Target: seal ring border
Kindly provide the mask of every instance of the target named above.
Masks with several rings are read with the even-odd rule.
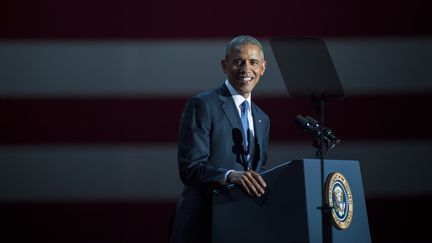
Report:
[[[350,225],[352,221],[353,215],[353,201],[351,189],[347,180],[340,172],[334,172],[329,174],[326,181],[326,188],[325,186],[326,193],[326,199],[327,205],[331,206],[331,213],[332,215],[331,220],[333,225],[339,230],[343,230],[347,229]],[[347,202],[348,207],[346,220],[342,221],[338,219],[336,215],[335,210],[333,206],[333,187],[336,181],[341,182],[346,192],[346,195],[343,195],[347,198]]]

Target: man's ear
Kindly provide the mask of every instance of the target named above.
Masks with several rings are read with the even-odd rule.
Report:
[[[225,59],[222,59],[221,62],[221,66],[225,74],[227,73],[227,63]]]
[[[262,64],[262,67],[261,76],[263,76],[267,66],[267,61],[264,60]]]

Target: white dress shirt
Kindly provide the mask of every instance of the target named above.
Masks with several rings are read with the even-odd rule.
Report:
[[[249,129],[251,132],[251,138],[254,134],[254,126],[252,114],[251,109],[252,105],[251,100],[251,93],[247,99],[246,99],[236,91],[234,87],[232,86],[228,80],[226,80],[225,83],[234,101],[238,111],[240,119],[241,117],[241,104],[246,100],[248,101],[249,105],[247,112],[247,114],[249,125]]]
[[[246,100],[248,101],[249,105],[247,112],[247,115],[249,124],[249,128],[251,137],[255,136],[254,135],[254,126],[252,114],[251,109],[252,105],[251,100],[251,93],[247,99],[246,99],[241,95],[238,93],[236,89],[232,86],[228,80],[226,80],[225,83],[234,101],[236,107],[238,111],[239,116],[241,119],[241,104]],[[224,179],[225,180],[221,182],[222,185],[226,185],[228,176],[233,170],[229,170],[225,175]],[[250,146],[254,146],[254,142],[252,140],[249,145]]]

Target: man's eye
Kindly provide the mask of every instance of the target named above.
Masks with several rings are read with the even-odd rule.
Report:
[[[240,60],[236,60],[232,63],[237,66],[238,66],[242,64],[242,61]]]

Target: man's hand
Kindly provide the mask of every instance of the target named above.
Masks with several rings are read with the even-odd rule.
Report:
[[[228,178],[227,177],[229,183],[232,183],[242,187],[250,196],[255,196],[259,197],[264,194],[264,189],[266,186],[266,184],[263,179],[259,174],[254,171],[249,170],[247,171],[233,171],[229,173]]]

